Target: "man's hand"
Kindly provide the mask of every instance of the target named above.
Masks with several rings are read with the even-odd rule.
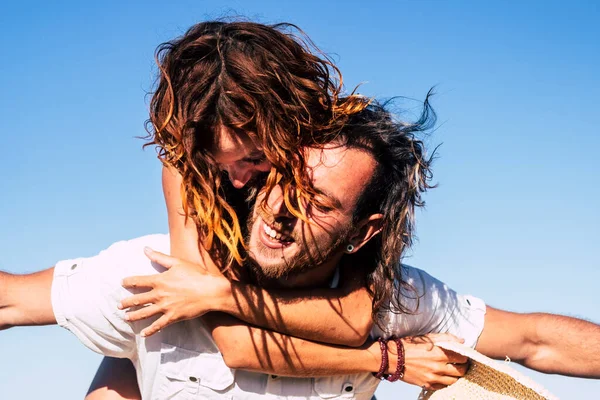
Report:
[[[123,287],[130,289],[139,288],[149,288],[149,291],[131,296],[123,300],[120,305],[119,309],[143,307],[136,310],[130,310],[126,315],[126,319],[130,321],[137,321],[161,314],[163,315],[141,332],[141,336],[149,336],[174,323],[199,317],[208,312],[220,310],[220,306],[231,293],[231,286],[229,280],[222,275],[209,272],[205,266],[192,263],[146,248],[145,253],[150,260],[159,264],[168,269],[164,273],[153,275],[128,277],[123,280]]]

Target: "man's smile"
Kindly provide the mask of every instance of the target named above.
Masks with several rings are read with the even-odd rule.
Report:
[[[284,232],[279,230],[273,225],[269,225],[265,220],[259,217],[260,218],[259,235],[261,242],[267,247],[275,249],[279,249],[284,248],[288,246],[293,242],[293,238],[289,234],[288,232]]]

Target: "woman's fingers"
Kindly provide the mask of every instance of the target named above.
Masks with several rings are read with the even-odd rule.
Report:
[[[141,336],[146,337],[150,336],[158,332],[162,329],[171,324],[178,321],[172,320],[168,315],[164,314],[147,328],[141,331]]]
[[[446,369],[429,382],[424,385],[423,384],[423,388],[430,390],[439,390],[444,388],[455,383],[459,378],[465,375],[468,369],[468,363],[464,363],[462,364],[447,364]]]
[[[120,309],[124,309],[137,306],[141,306],[147,304],[153,303],[156,301],[156,297],[153,291],[143,293],[134,295],[129,297],[122,300],[118,308]]]
[[[145,247],[144,250],[145,255],[153,262],[157,263],[166,268],[169,269],[171,268],[179,262],[179,260],[175,258],[160,252],[154,250],[149,247]]]
[[[460,364],[466,363],[468,361],[468,357],[465,356],[445,349],[441,349],[447,358],[447,363]]]
[[[161,313],[162,311],[159,306],[153,304],[148,306],[147,306],[137,310],[126,313],[125,319],[132,322],[142,320],[153,316]]]
[[[424,388],[428,390],[439,390],[444,388],[457,382],[457,380],[465,374],[468,368],[468,364],[462,364],[460,365],[449,365],[448,369],[444,375],[439,375],[433,380],[429,382],[422,386]]]
[[[124,278],[122,282],[122,286],[129,289],[142,288],[154,288],[158,274],[157,275],[139,276],[133,276]]]
[[[445,376],[441,376],[438,381],[429,385],[433,390],[439,390],[444,388],[455,383],[458,379],[457,377]]]
[[[449,376],[454,377],[461,377],[465,375],[468,369],[469,365],[469,364],[465,362],[466,363],[456,364],[447,364],[445,373]]]

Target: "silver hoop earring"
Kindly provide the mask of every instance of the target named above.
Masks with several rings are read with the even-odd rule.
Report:
[[[346,248],[346,253],[352,253],[354,250],[354,246],[352,244],[348,244]]]

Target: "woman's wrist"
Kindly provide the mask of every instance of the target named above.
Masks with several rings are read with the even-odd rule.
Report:
[[[371,372],[376,375],[379,371],[382,363],[383,355],[380,347],[380,343],[376,340],[369,340],[365,345],[368,356],[363,358],[365,369],[367,372]]]
[[[226,313],[231,314],[235,306],[235,302],[233,296],[233,292],[232,283],[229,279],[224,276],[217,276],[215,284],[217,295],[213,304],[214,306],[211,311],[217,311]]]
[[[265,298],[262,298],[262,290],[253,285],[241,282],[238,280],[228,280],[227,286],[223,291],[223,296],[221,296],[221,309],[217,310],[223,312],[250,323],[260,326],[265,326],[258,321],[248,320],[249,315],[256,314],[257,310],[253,307]]]

